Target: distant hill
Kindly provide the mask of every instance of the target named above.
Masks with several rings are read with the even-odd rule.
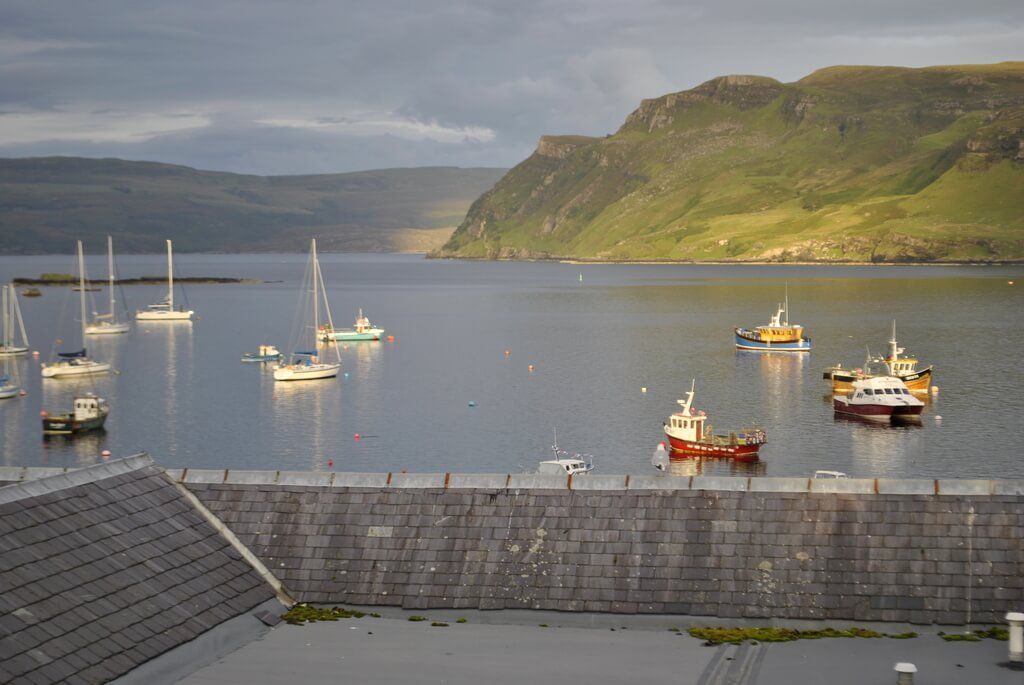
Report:
[[[68,252],[73,241],[80,238],[100,250],[104,235],[114,234],[118,252],[159,252],[166,237],[174,240],[177,251],[303,251],[311,236],[319,236],[321,249],[328,251],[426,251],[443,243],[463,217],[471,202],[495,183],[506,170],[486,168],[463,169],[447,167],[395,169],[324,175],[265,177],[206,171],[168,164],[102,159],[54,157],[0,160],[0,254]]]
[[[607,137],[543,136],[535,153],[512,170],[472,206],[465,220],[437,256],[492,258],[568,257],[601,260],[853,261],[959,261],[1024,260],[1024,61],[997,64],[922,68],[830,67],[788,85],[759,76],[724,76],[691,89],[642,102],[615,134]]]

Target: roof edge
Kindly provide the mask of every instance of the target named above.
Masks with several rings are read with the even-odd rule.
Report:
[[[141,453],[120,459],[71,470],[33,480],[28,480],[0,487],[0,504],[12,502],[64,490],[81,485],[102,480],[138,470],[156,464],[146,451]]]

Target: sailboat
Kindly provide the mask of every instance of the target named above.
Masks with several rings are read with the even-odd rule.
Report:
[[[104,314],[94,313],[94,318],[92,323],[86,325],[84,334],[91,335],[122,334],[129,331],[131,325],[127,322],[118,322],[116,314],[114,289],[115,277],[112,247],[112,238],[107,235],[108,269],[109,312]]]
[[[3,286],[2,307],[2,328],[0,328],[0,357],[13,356],[26,354],[29,350],[29,345],[20,308],[18,303],[16,290],[13,284],[9,286]],[[20,333],[21,344],[16,344],[16,333]]]
[[[320,298],[323,297],[323,305],[327,324],[330,330],[334,329],[316,249],[316,238],[311,243],[309,272],[311,281],[312,327],[303,326],[299,331],[299,344],[312,344],[312,349],[293,351],[289,356],[288,363],[277,366],[274,371],[274,379],[278,381],[296,381],[332,378],[337,376],[341,367],[337,342],[332,340],[328,344],[334,351],[337,362],[325,362],[319,358],[317,348],[317,334],[320,329]]]
[[[59,361],[43,364],[41,372],[44,378],[98,374],[111,372],[112,368],[109,363],[95,361],[88,359],[84,345],[86,332],[87,318],[85,296],[85,268],[82,241],[77,241],[77,251],[78,255],[80,308],[83,349],[71,352],[58,352]]]
[[[168,291],[164,300],[159,303],[149,305],[147,309],[136,312],[136,320],[157,321],[181,321],[186,320],[191,321],[194,311],[181,308],[176,310],[174,306],[173,259],[172,241],[166,239],[168,275]]]
[[[16,377],[16,367],[12,367],[11,360],[14,354],[4,354],[2,372],[0,372],[0,399],[12,398],[22,392]],[[2,286],[2,303],[4,330],[6,331],[9,319],[13,318],[11,314],[13,298],[17,296],[13,286]]]

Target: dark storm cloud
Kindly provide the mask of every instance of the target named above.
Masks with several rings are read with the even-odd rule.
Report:
[[[421,164],[512,165],[526,155],[543,132],[601,134],[613,131],[642,98],[690,87],[724,73],[759,73],[790,81],[830,64],[897,64],[911,66],[1020,59],[1024,42],[1024,4],[1017,0],[952,1],[948,0],[862,1],[607,2],[574,0],[502,2],[284,2],[185,0],[170,2],[48,2],[7,0],[0,9],[0,155],[79,154],[144,158],[256,173],[293,173]]]

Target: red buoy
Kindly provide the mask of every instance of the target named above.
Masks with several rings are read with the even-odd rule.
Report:
[[[354,435],[354,439],[355,441],[359,441],[361,436],[360,435],[359,433],[355,433]]]

